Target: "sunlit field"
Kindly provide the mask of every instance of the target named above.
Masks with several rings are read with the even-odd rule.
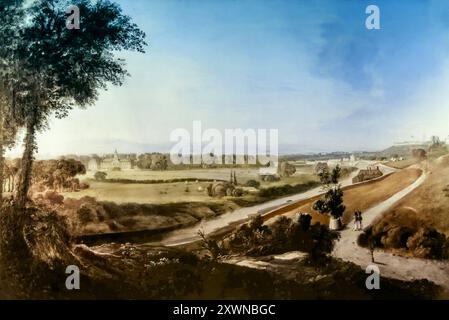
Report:
[[[80,198],[84,196],[89,196],[97,198],[98,200],[113,201],[119,203],[129,202],[144,203],[196,202],[207,201],[221,201],[207,196],[206,187],[211,182],[206,182],[202,181],[198,182],[192,181],[186,182],[143,184],[135,183],[105,182],[95,181],[93,177],[96,172],[88,171],[86,175],[80,176],[80,180],[87,182],[91,186],[83,191],[63,193],[65,197],[74,198]],[[186,179],[230,180],[231,169],[223,169],[203,169],[160,171],[139,170],[107,171],[107,179],[127,179],[139,181],[150,180],[165,180],[185,178]],[[317,180],[316,176],[312,174],[312,166],[303,166],[293,175],[274,182],[261,182],[261,187],[277,186],[287,184],[299,184]],[[239,186],[244,187],[248,180],[259,180],[258,169],[244,169],[239,168],[231,170],[235,172]]]

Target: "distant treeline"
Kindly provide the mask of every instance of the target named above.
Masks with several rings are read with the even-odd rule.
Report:
[[[132,179],[114,178],[110,178],[108,179],[100,180],[98,181],[109,183],[113,183],[134,184],[160,184],[167,183],[190,182],[206,182],[221,181],[225,181],[227,180],[215,179],[208,179],[186,178],[179,178],[169,179],[137,180]]]
[[[319,186],[321,184],[317,181],[308,181],[310,182],[293,185],[288,184],[286,185],[278,186],[274,186],[266,188],[261,189],[259,193],[260,196],[266,198],[286,196],[293,194],[304,192],[312,188]]]

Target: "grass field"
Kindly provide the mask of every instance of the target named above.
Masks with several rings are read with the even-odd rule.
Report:
[[[399,169],[403,169],[416,163],[416,160],[414,159],[405,159],[407,160],[395,161],[389,161],[385,163],[383,164],[385,165],[394,168]]]
[[[208,196],[205,190],[209,182],[191,182],[187,183],[183,182],[152,184],[143,184],[135,183],[131,184],[123,183],[100,182],[93,179],[94,172],[88,172],[86,175],[80,176],[80,179],[89,183],[90,188],[77,192],[72,192],[64,193],[64,196],[70,198],[80,198],[84,196],[91,196],[103,201],[112,201],[118,203],[132,202],[139,203],[161,203],[184,202],[221,201],[220,199],[212,198]],[[218,180],[228,180],[230,175],[231,169],[196,169],[192,170],[159,171],[139,170],[107,171],[109,179],[156,180],[165,180],[179,178],[190,178]],[[274,182],[262,182],[260,187],[265,187],[289,184],[295,185],[317,180],[316,176],[312,174],[312,168],[309,165],[296,172],[293,176]],[[258,169],[241,169],[239,168],[235,170],[239,185],[251,179],[258,180]],[[203,191],[198,191],[200,187]]]
[[[191,183],[187,184],[183,183],[144,184],[134,184],[112,183],[98,182],[93,180],[89,182],[90,188],[77,192],[64,193],[64,196],[70,198],[80,198],[84,196],[90,196],[102,201],[112,201],[118,203],[134,202],[135,203],[159,203],[182,202],[193,202],[210,201],[214,199],[209,197],[205,191],[205,187],[209,184],[207,182]],[[203,191],[198,191],[199,187],[203,188]],[[187,188],[190,192],[185,192]]]
[[[427,178],[422,185],[405,197],[395,206],[384,215],[379,223],[386,222],[393,224],[415,228],[422,226],[432,227],[449,236],[449,192],[447,187],[449,183],[449,156],[434,160],[429,163],[429,173]]]
[[[235,172],[239,184],[243,184],[250,180],[258,180],[259,176],[259,170],[256,168],[237,168],[233,169],[225,168],[217,168],[215,169],[202,169],[180,170],[169,170],[161,171],[141,170],[137,169],[133,170],[111,171],[105,171],[107,174],[107,178],[112,179],[152,180],[164,180],[185,178],[188,179],[194,179],[229,180],[231,171]],[[297,172],[292,177],[288,178],[288,184],[302,178],[305,175],[313,175],[313,166],[309,165],[305,165],[297,167]],[[89,171],[79,178],[83,179],[92,179],[95,173],[94,171]]]

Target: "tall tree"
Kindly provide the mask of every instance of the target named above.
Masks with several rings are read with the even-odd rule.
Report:
[[[322,214],[329,214],[334,220],[332,222],[332,218],[329,225],[330,229],[338,229],[341,227],[341,223],[340,219],[342,216],[346,208],[343,202],[343,191],[340,186],[339,181],[341,174],[341,168],[337,165],[330,173],[328,169],[322,170],[319,174],[320,180],[326,192],[321,198],[314,203],[313,208],[315,210]]]
[[[0,62],[0,202],[3,197],[3,189],[5,177],[5,162],[4,155],[5,149],[12,147],[15,142],[19,124],[14,121],[13,113],[14,107],[14,99],[13,88],[17,82],[16,74],[18,69],[17,58],[17,52],[20,26],[23,22],[24,12],[22,0],[2,0],[0,3]]]
[[[145,34],[132,22],[130,17],[123,14],[119,5],[107,0],[92,1],[86,0],[37,0],[27,11],[27,23],[21,30],[18,51],[18,59],[23,74],[21,78],[21,91],[15,95],[18,101],[15,107],[14,114],[18,122],[22,121],[26,129],[22,166],[16,200],[18,206],[22,207],[26,204],[31,178],[32,166],[36,149],[36,133],[46,128],[49,117],[54,114],[58,119],[67,116],[68,112],[75,107],[85,107],[94,103],[98,97],[100,90],[107,89],[107,84],[122,85],[127,74],[124,61],[115,55],[124,49],[144,53],[145,41]],[[80,29],[67,29],[66,24],[68,16],[66,9],[73,4],[81,11],[80,22]]]

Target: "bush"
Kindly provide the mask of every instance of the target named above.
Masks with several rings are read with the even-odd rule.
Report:
[[[64,196],[63,196],[58,193],[54,191],[47,191],[44,195],[44,199],[48,201],[51,205],[59,205],[63,203],[64,201]]]
[[[235,197],[241,197],[244,193],[244,191],[240,188],[235,188],[237,189],[233,189],[232,192],[232,196]]]
[[[296,171],[296,167],[293,165],[289,163],[284,161],[285,162],[281,162],[278,167],[278,173],[280,176],[281,177],[289,177],[293,175]]]
[[[128,217],[130,218],[127,218],[120,220],[120,224],[126,227],[130,228],[136,225],[138,221],[134,218]]]
[[[106,201],[102,202],[101,203],[103,208],[108,219],[114,219],[120,216],[124,216],[125,214],[125,212],[121,206],[113,202]]]
[[[113,171],[121,171],[121,168],[119,167],[114,167],[110,170]]]
[[[38,298],[46,295],[49,291],[56,292],[65,292],[65,268],[70,264],[80,265],[78,261],[71,251],[71,237],[66,219],[55,212],[39,207],[28,207],[24,209],[19,209],[11,205],[1,207],[0,218],[0,269],[3,291],[6,281],[8,286],[13,286],[16,295],[20,292],[22,298]]]
[[[398,248],[405,247],[407,243],[408,238],[413,235],[413,231],[409,228],[402,226],[394,226],[388,230],[381,238],[380,241],[383,246],[389,248]]]
[[[376,247],[403,249],[408,250],[414,257],[433,259],[444,259],[449,258],[449,239],[443,234],[432,228],[422,227],[417,230],[409,227],[391,224],[387,221],[383,220],[372,227],[368,229],[368,233],[366,236],[363,232],[359,237],[358,242],[360,246],[368,247],[368,240],[371,239]]]
[[[95,220],[96,214],[92,211],[93,210],[86,205],[84,203],[77,211],[78,218],[82,224],[86,224]]]
[[[413,252],[414,256],[421,258],[425,258],[438,259],[447,258],[447,240],[444,234],[440,233],[436,230],[432,228],[420,228],[415,234],[408,239],[407,244],[408,249]]]
[[[297,250],[307,252],[313,260],[321,258],[325,256],[332,251],[335,242],[339,236],[338,232],[330,231],[326,226],[318,224],[311,225],[311,215],[301,215],[296,222],[284,216],[279,217],[272,225],[268,226],[263,224],[263,219],[259,216],[252,219],[249,224],[245,224],[240,227],[224,241],[225,247],[230,253],[243,253],[249,255],[255,255],[278,254],[290,251]]]
[[[108,226],[111,231],[117,231],[119,230],[119,226],[116,221],[111,221],[107,223]]]
[[[279,177],[275,175],[263,175],[265,176],[261,176],[261,180],[267,182],[275,182],[280,180],[280,177]]]
[[[97,171],[94,175],[94,179],[98,181],[105,181],[107,176],[107,173],[101,171]]]
[[[248,180],[245,185],[248,187],[259,188],[260,186],[260,182],[256,180],[250,179],[252,180]]]
[[[83,190],[87,189],[91,186],[87,183],[81,182],[83,183],[80,183],[79,187],[82,191]]]
[[[319,185],[319,183],[314,181],[311,181],[306,183],[293,185],[293,186],[288,184],[280,186],[274,186],[266,188],[261,189],[259,193],[260,196],[268,198],[279,197],[297,193],[300,193],[308,190]]]

